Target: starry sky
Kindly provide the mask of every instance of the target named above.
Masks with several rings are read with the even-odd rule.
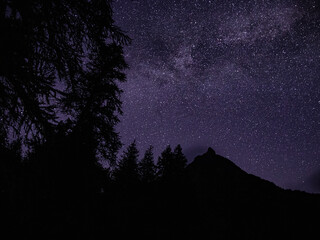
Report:
[[[121,85],[124,92],[122,96],[124,114],[117,128],[126,147],[135,138],[141,155],[151,143],[154,147],[156,157],[169,144],[173,147],[179,143],[190,161],[197,155],[205,152],[210,145],[219,154],[228,158],[246,171],[271,181],[282,187],[320,193],[320,10],[318,1],[270,0],[152,0],[118,0],[113,3],[115,23],[133,39],[132,44],[124,49],[126,59],[130,67],[127,71],[127,82]]]

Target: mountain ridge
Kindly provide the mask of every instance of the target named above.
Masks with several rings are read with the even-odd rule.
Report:
[[[212,227],[224,237],[217,239],[234,239],[241,235],[248,239],[272,239],[276,238],[289,239],[302,239],[311,237],[318,224],[317,221],[312,221],[320,214],[320,195],[297,191],[287,190],[279,187],[269,181],[248,173],[243,170],[228,159],[216,154],[212,148],[209,148],[207,152],[196,157],[186,168],[186,188],[189,205],[195,218],[200,218],[204,219],[201,224],[205,225],[205,232],[213,237],[218,236],[210,232]],[[203,226],[197,226],[197,230],[203,229]],[[227,230],[232,229],[233,233]]]
[[[194,173],[199,170],[202,174],[208,178],[207,180],[214,180],[222,184],[224,179],[230,181],[230,177],[233,182],[234,180],[233,184],[239,184],[238,180],[251,182],[256,181],[260,181],[260,184],[268,185],[277,189],[283,189],[276,185],[272,182],[264,179],[252,174],[250,174],[243,170],[230,160],[222,156],[216,154],[212,148],[208,148],[207,152],[194,158],[194,161],[189,164],[186,169],[188,175],[190,175],[190,171]]]

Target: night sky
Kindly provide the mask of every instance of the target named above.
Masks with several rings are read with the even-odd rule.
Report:
[[[313,192],[320,192],[320,25],[319,1],[294,1],[286,0],[280,1],[198,0],[119,0],[114,2],[114,16],[117,25],[133,39],[131,46],[125,48],[125,56],[130,68],[127,72],[127,82],[120,86],[125,90],[122,96],[124,114],[117,128],[126,147],[135,138],[141,155],[151,143],[154,147],[156,157],[169,144],[173,147],[180,143],[190,162],[196,155],[204,153],[209,146],[219,154],[228,158],[246,171],[271,181],[282,187]]]

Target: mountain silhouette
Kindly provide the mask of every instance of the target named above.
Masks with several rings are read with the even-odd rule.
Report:
[[[315,229],[317,228],[318,222],[314,220],[319,216],[319,209],[320,199],[318,195],[297,191],[285,190],[268,181],[247,173],[233,163],[229,160],[221,156],[217,155],[213,149],[210,147],[206,153],[198,157],[186,168],[185,187],[188,197],[189,205],[188,209],[192,212],[192,218],[199,220],[193,224],[194,231],[189,234],[191,240],[197,237],[200,232],[203,236],[219,239],[235,239],[240,237],[244,239],[294,239],[311,238],[312,234],[316,234]]]
[[[270,182],[253,175],[247,173],[240,168],[228,159],[216,154],[212,148],[209,148],[205,154],[196,157],[194,161],[186,168],[186,177],[191,185],[194,185],[199,190],[206,186],[210,186],[210,190],[206,188],[207,194],[225,194],[229,195],[232,194],[237,196],[241,195],[243,197],[252,197],[261,195],[261,197],[265,198],[265,192],[272,192],[272,195],[282,195],[282,189]]]

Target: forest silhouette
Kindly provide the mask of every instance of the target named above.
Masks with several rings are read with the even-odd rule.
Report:
[[[13,1],[5,0],[0,3],[0,25],[3,33],[0,38],[0,188],[1,234],[3,238],[45,239],[72,238],[97,238],[122,239],[129,238],[150,239],[236,239],[272,239],[277,238],[294,239],[309,238],[317,233],[320,200],[318,195],[282,189],[267,181],[246,173],[229,160],[218,155],[211,148],[188,165],[180,144],[173,148],[169,144],[156,160],[151,146],[140,156],[135,140],[117,157],[122,142],[115,129],[121,109],[121,90],[117,84],[126,80],[124,70],[128,67],[123,57],[123,47],[132,41],[113,23],[111,1],[100,0],[64,1]],[[109,168],[103,167],[100,161],[107,161]]]

